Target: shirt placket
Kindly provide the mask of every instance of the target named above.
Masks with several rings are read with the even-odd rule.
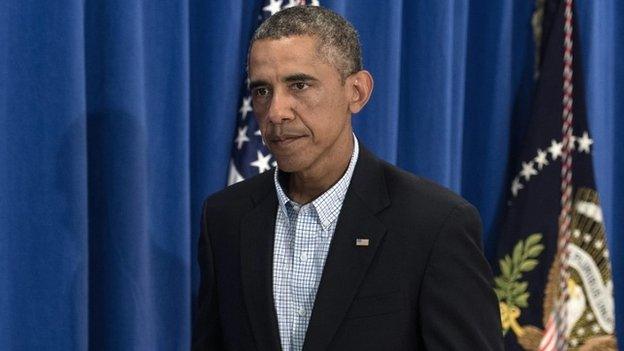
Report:
[[[313,298],[311,295],[315,285],[314,272],[314,255],[316,247],[315,235],[317,224],[314,217],[314,210],[310,204],[301,207],[298,213],[294,238],[293,255],[293,274],[291,274],[291,286],[292,309],[294,312],[291,337],[292,350],[300,350],[303,345],[308,322],[312,308]]]
[[[275,274],[277,279],[281,283],[276,286],[277,295],[276,300],[281,343],[284,350],[290,350],[291,339],[290,328],[292,324],[293,317],[291,309],[290,278],[292,274],[293,245],[297,210],[293,208],[292,203],[286,203],[285,206],[286,211],[278,213],[278,223],[281,223],[281,234],[277,238],[277,245],[276,249],[279,259],[275,262],[276,266]]]

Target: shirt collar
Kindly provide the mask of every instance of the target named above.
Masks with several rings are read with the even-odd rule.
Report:
[[[350,183],[359,154],[359,143],[354,133],[354,146],[349,165],[343,176],[333,186],[310,203],[311,207],[315,209],[319,218],[321,225],[325,231],[330,227],[333,222],[337,220],[344,199]],[[296,204],[286,194],[279,180],[279,169],[276,167],[274,174],[274,181],[278,198],[279,208],[288,219],[287,203]]]

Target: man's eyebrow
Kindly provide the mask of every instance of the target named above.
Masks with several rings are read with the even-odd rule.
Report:
[[[317,81],[318,79],[310,75],[302,73],[296,73],[298,74],[294,74],[284,77],[283,81],[289,83],[287,82],[306,81]]]
[[[289,75],[283,78],[283,81],[287,83],[301,81],[318,81],[318,79],[310,75],[302,73],[298,73],[290,75]],[[249,89],[251,90],[260,86],[265,86],[270,85],[267,81],[263,80],[259,79],[261,80],[254,80],[250,81],[249,85]]]
[[[249,89],[251,90],[257,87],[262,86],[269,85],[269,83],[263,80],[252,80],[254,81],[250,81],[249,85]]]

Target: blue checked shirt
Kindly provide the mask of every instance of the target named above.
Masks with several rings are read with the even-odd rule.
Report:
[[[276,218],[273,263],[273,291],[282,347],[283,351],[297,351],[302,349],[309,321],[331,240],[335,230],[339,214],[358,158],[359,148],[357,140],[354,135],[354,148],[348,168],[342,178],[327,191],[310,203],[301,205],[289,199],[279,181],[277,168],[274,178],[279,203]]]

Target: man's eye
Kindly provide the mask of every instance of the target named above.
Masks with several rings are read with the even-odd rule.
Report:
[[[256,88],[254,92],[256,96],[267,96],[269,92],[270,91],[266,88],[259,87],[261,88]]]
[[[309,85],[306,83],[302,82],[298,82],[293,84],[293,88],[296,90],[302,90],[306,89]]]

